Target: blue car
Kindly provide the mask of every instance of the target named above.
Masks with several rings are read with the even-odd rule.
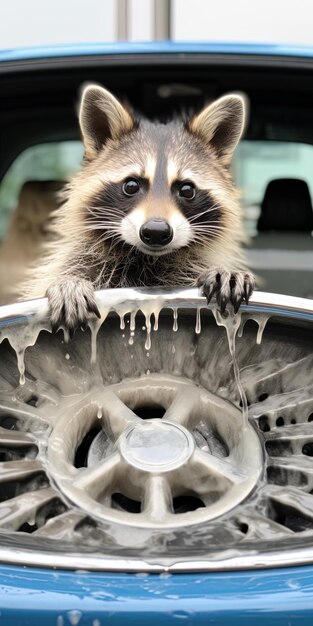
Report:
[[[310,626],[313,622],[313,253],[313,164],[312,93],[313,49],[263,46],[158,43],[97,45],[6,51],[0,54],[1,105],[0,216],[0,624],[7,626],[78,626],[177,624],[233,626]],[[68,342],[65,333],[51,334],[46,299],[18,303],[19,289],[33,263],[40,264],[41,246],[52,236],[49,226],[61,200],[60,190],[80,166],[83,154],[76,116],[79,95],[85,82],[101,83],[147,117],[165,119],[182,110],[198,110],[207,101],[232,91],[244,93],[250,109],[249,122],[234,159],[233,174],[242,192],[243,217],[249,240],[246,253],[263,291],[256,291],[249,306],[243,305],[238,315],[222,319],[196,289],[122,289],[99,291],[96,298],[104,318]]]

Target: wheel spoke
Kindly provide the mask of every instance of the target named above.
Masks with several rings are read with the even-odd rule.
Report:
[[[74,478],[73,483],[75,489],[87,491],[90,496],[96,497],[101,493],[110,485],[114,484],[114,480],[117,469],[121,461],[120,453],[116,452],[105,460],[97,465],[83,470]]]
[[[17,394],[17,398],[24,403],[27,404],[30,399],[34,396],[36,397],[36,408],[40,406],[44,402],[48,402],[49,404],[58,405],[60,398],[60,392],[54,387],[48,383],[44,381],[36,380],[27,380],[24,385],[25,386],[19,388]]]
[[[37,423],[41,425],[44,424],[48,424],[48,418],[42,415],[36,407],[30,406],[19,401],[12,401],[11,399],[2,397],[0,405],[0,415],[9,416],[18,420],[31,420],[31,422]]]
[[[226,488],[243,481],[244,474],[240,471],[226,459],[219,458],[212,455],[199,449],[196,449],[190,462],[183,472],[183,479],[189,488],[200,494],[204,495],[212,491],[222,491]]]
[[[267,440],[272,441],[276,440],[301,442],[305,443],[308,439],[312,437],[312,423],[300,422],[296,424],[288,424],[284,426],[272,430],[268,432],[264,432],[263,436]],[[312,406],[312,397],[310,403],[309,412]]]
[[[173,513],[172,504],[172,497],[169,485],[166,479],[161,476],[153,476],[149,477],[145,486],[144,502],[143,507],[143,513],[145,517],[154,522],[159,522],[164,521],[167,517]]]
[[[118,396],[111,391],[106,391],[101,394],[101,398],[99,401],[99,416],[102,412],[102,419],[105,423],[107,431],[109,429],[115,441],[117,440],[124,430],[132,424],[138,423],[142,420],[128,407],[124,403]]]
[[[28,492],[15,497],[0,504],[0,528],[7,528],[10,530],[17,530],[24,522],[28,522],[30,524],[35,524],[35,517],[38,509],[52,500],[57,497],[57,493],[51,488],[46,488],[36,491]]]
[[[248,526],[247,539],[252,540],[257,540],[262,539],[266,540],[279,538],[288,534],[293,535],[293,532],[284,526],[253,510],[251,511],[246,511],[236,516],[239,523],[244,524]]]
[[[18,431],[11,431],[7,429],[0,427],[0,443],[5,446],[13,447],[17,447],[30,446],[36,443],[36,439],[32,434]]]
[[[0,463],[0,484],[9,481],[18,480],[26,478],[32,475],[38,473],[43,469],[40,461],[36,460],[20,460],[16,461],[8,461]]]
[[[277,503],[295,510],[306,518],[313,520],[313,495],[299,490],[298,488],[290,486],[284,488],[283,492],[280,486],[274,485],[269,485],[265,487],[264,492],[267,497]]]
[[[282,470],[290,470],[302,472],[312,477],[313,471],[313,467],[312,458],[304,455],[292,455],[289,457],[271,457],[268,463],[269,467],[274,467],[278,468]]]
[[[45,524],[34,533],[37,536],[50,538],[57,539],[73,540],[73,536],[76,527],[82,520],[86,518],[86,514],[84,512],[76,511],[68,511],[64,513],[48,520]]]
[[[162,419],[178,423],[183,426],[187,426],[189,421],[197,406],[199,398],[199,393],[196,387],[189,386],[185,389],[177,393],[174,399],[164,415]]]
[[[291,411],[299,413],[300,412],[305,415],[312,408],[313,392],[313,385],[300,388],[288,392],[273,394],[261,403],[259,402],[252,404],[249,408],[249,417],[257,418],[262,414],[267,414],[271,419],[273,427],[274,425],[278,414],[286,412],[290,414]],[[279,432],[283,432],[281,428]]]
[[[280,359],[272,359],[259,364],[257,369],[252,366],[243,369],[241,373],[242,383],[248,394],[248,398],[251,403],[255,402],[257,397],[264,390],[272,396],[278,394],[278,398],[282,394],[288,393],[292,394],[303,386],[303,372],[311,372],[313,364],[313,357],[310,355],[291,363],[286,363]],[[283,394],[281,401],[286,400]],[[306,382],[310,383],[309,375]],[[262,403],[262,408],[265,408],[265,403]],[[300,393],[299,400],[303,397]]]

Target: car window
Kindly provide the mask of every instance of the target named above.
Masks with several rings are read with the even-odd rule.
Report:
[[[258,141],[244,140],[239,145],[234,156],[233,169],[236,182],[242,193],[242,202],[244,210],[245,227],[250,235],[255,235],[257,231],[257,221],[260,214],[260,208],[267,185],[272,180],[282,178],[297,178],[307,182],[311,196],[313,198],[313,146],[308,144],[292,143],[272,141]],[[19,155],[8,171],[0,186],[0,240],[5,236],[10,213],[17,207],[20,190],[25,182],[31,180],[69,180],[74,173],[80,169],[83,153],[82,143],[78,141],[63,141],[32,146]]]
[[[303,180],[307,183],[312,198],[313,196],[313,145],[272,141],[252,141],[244,140],[239,145],[235,153],[233,164],[235,180],[242,193],[242,202],[244,210],[245,225],[250,235],[255,235],[257,231],[257,223],[260,213],[260,208],[268,183],[272,180],[286,178],[295,178]]]
[[[258,233],[257,226],[265,191],[269,182],[283,183],[283,193],[286,194],[285,179],[296,179],[307,184],[309,196],[313,197],[313,145],[291,142],[243,140],[237,148],[233,162],[233,171],[237,186],[241,189],[245,228],[251,237],[246,251],[249,266],[258,276],[258,285],[264,290],[308,297],[312,297],[313,237],[309,231],[303,232],[299,229],[284,231],[285,218],[284,197],[279,194],[281,228]],[[20,229],[25,228],[22,223],[22,215],[28,215],[28,222],[34,220],[34,214],[40,205],[43,210],[41,220],[56,204],[56,194],[51,206],[51,190],[60,190],[60,182],[69,180],[74,173],[80,169],[83,155],[83,147],[81,141],[64,141],[32,146],[19,155],[9,169],[0,186],[0,240],[4,240],[8,231],[13,234],[11,215],[17,215],[14,209],[19,208],[19,219]],[[3,256],[7,257],[7,249],[2,245]],[[272,201],[273,209],[271,216],[275,216],[275,202]],[[47,181],[54,181],[54,188]],[[311,209],[311,200],[308,196],[308,202]],[[295,212],[298,220],[298,205]],[[39,181],[45,181],[42,186]],[[298,197],[297,192],[292,195]]]
[[[245,141],[241,142],[237,149],[233,164],[236,182],[242,193],[245,227],[251,237],[246,252],[248,265],[256,274],[258,287],[264,291],[287,294],[296,296],[312,298],[313,239],[312,234],[313,161],[313,145],[293,142],[261,141]],[[266,202],[262,203],[266,192]]]
[[[0,186],[0,241],[4,238],[7,230],[10,213],[17,207],[20,192],[24,183],[28,181],[41,181],[45,180],[58,181],[68,181],[74,173],[80,169],[83,155],[83,147],[81,141],[65,141],[31,146],[18,156],[7,172]]]

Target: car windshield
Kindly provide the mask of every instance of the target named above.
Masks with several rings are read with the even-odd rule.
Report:
[[[247,248],[247,256],[250,265],[257,274],[260,287],[265,290],[313,298],[312,270],[313,266],[313,240],[309,219],[307,224],[305,216],[312,211],[313,177],[313,145],[293,142],[243,140],[237,148],[233,162],[233,174],[237,185],[240,190],[245,229],[250,239]],[[57,191],[80,169],[83,155],[82,143],[77,140],[41,144],[29,147],[16,158],[4,177],[0,187],[0,237],[4,242],[12,224],[12,219],[17,209],[19,213],[29,211],[31,205],[51,199],[52,183],[57,184]],[[294,223],[287,224],[286,212],[289,212]]]

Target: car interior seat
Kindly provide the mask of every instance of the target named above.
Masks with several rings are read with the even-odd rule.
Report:
[[[267,232],[271,231],[288,232],[302,232],[311,233],[313,230],[313,218],[312,203],[308,186],[305,181],[298,179],[277,179],[269,182],[267,186],[261,206],[261,213],[258,221],[257,228],[258,232]]]
[[[253,239],[247,252],[248,260],[251,267],[260,278],[259,287],[268,291],[313,298],[313,218],[312,201],[307,183],[299,179],[286,178],[273,180],[268,183],[261,206],[261,211],[257,226],[258,234]]]
[[[28,181],[23,184],[19,195],[17,209],[12,213],[6,236],[0,248],[0,304],[7,304],[19,298],[19,288],[29,269],[33,264],[40,261],[40,257],[44,243],[53,239],[53,233],[49,227],[53,219],[53,213],[61,203],[61,191],[64,186],[64,181]]]

